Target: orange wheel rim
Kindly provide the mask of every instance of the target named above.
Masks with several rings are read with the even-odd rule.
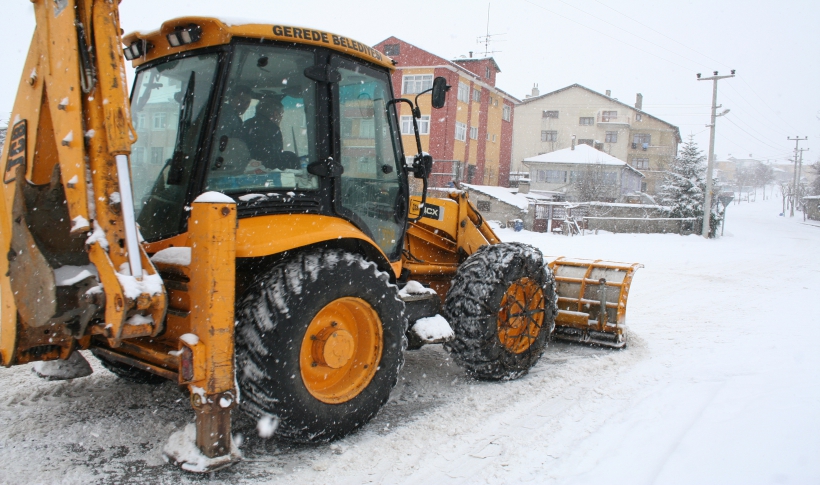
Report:
[[[375,374],[382,355],[383,330],[381,321],[378,315],[368,303],[359,298],[345,297],[333,301],[319,311],[309,325],[301,344],[300,355],[300,370],[302,379],[308,391],[316,398],[324,403],[335,404],[347,402],[361,393],[369,384]]]
[[[501,301],[501,306],[498,316],[498,337],[503,346],[514,353],[521,353],[527,350],[538,337],[544,322],[544,307],[545,303],[543,289],[534,281],[525,277],[512,283],[507,290]]]

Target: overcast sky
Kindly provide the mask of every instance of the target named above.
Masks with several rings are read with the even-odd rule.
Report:
[[[707,0],[508,0],[504,1],[418,0],[411,2],[376,0],[334,1],[305,0],[290,2],[263,0],[123,0],[120,9],[123,30],[155,30],[164,20],[188,14],[251,19],[255,22],[284,23],[338,32],[371,45],[393,35],[448,59],[484,50],[476,39],[487,32],[488,4],[490,11],[489,33],[497,35],[490,48],[502,71],[497,80],[497,86],[522,100],[536,82],[542,94],[577,82],[601,93],[610,88],[613,97],[632,105],[638,92],[644,95],[644,110],[679,127],[684,138],[692,133],[705,153],[707,147],[711,82],[696,81],[695,74],[736,69],[738,77],[719,82],[718,102],[732,112],[718,121],[716,152],[719,159],[732,155],[739,158],[780,159],[790,157],[795,144],[786,137],[809,136],[804,162],[818,160],[820,132],[820,3],[816,0],[767,2],[752,0]],[[26,0],[5,0],[0,26],[3,75],[0,81],[0,125],[7,124],[34,23],[32,5]]]

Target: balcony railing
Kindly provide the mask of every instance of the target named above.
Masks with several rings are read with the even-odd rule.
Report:
[[[630,125],[631,121],[630,116],[621,116],[615,115],[615,116],[598,113],[597,118],[597,123],[601,124],[602,123],[616,124],[625,125]]]

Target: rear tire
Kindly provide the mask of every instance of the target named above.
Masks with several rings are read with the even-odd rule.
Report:
[[[445,314],[455,333],[455,339],[444,345],[457,362],[473,377],[488,380],[511,380],[525,375],[542,355],[553,327],[556,310],[555,283],[551,272],[544,262],[541,252],[531,246],[518,243],[502,243],[482,247],[460,266],[445,299]]]
[[[389,283],[389,275],[358,255],[338,250],[315,250],[301,253],[274,267],[254,281],[237,306],[237,375],[244,410],[257,419],[275,416],[279,418],[276,436],[291,442],[325,442],[347,435],[372,419],[387,401],[404,361],[403,352],[406,347],[404,308],[396,286]]]

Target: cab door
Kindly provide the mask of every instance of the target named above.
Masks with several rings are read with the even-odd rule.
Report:
[[[338,100],[337,120],[338,143],[336,148],[340,162],[344,169],[336,195],[335,209],[342,216],[350,220],[368,234],[392,260],[397,260],[400,256],[406,217],[406,177],[401,163],[402,159],[394,107],[387,105],[392,96],[389,74],[344,58],[336,57],[331,61],[332,67],[340,76],[340,80],[333,84],[334,97]]]

